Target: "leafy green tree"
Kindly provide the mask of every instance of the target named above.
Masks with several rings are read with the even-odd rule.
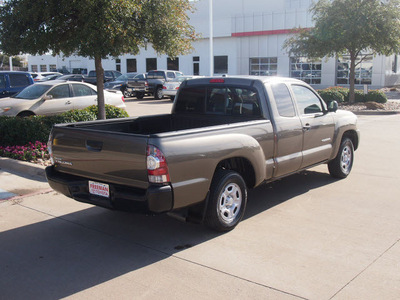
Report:
[[[73,54],[93,58],[95,62],[97,81],[99,113],[97,118],[105,120],[102,59],[109,57],[116,57],[123,54],[138,54],[141,47],[146,47],[149,43],[158,54],[166,54],[171,57],[187,53],[192,49],[191,42],[196,39],[194,28],[188,24],[188,14],[194,10],[189,0],[43,0],[6,0],[0,10],[0,47],[3,52],[12,55],[21,53],[40,54],[48,53],[69,55]]]
[[[389,0],[385,1],[375,0],[320,0],[312,6],[310,10],[313,14],[314,27],[310,29],[296,29],[296,34],[286,40],[283,47],[293,54],[299,56],[306,56],[314,58],[329,57],[334,57],[346,54],[350,55],[350,72],[349,76],[350,82],[350,89],[349,96],[350,102],[354,102],[355,96],[354,88],[355,82],[355,70],[357,65],[365,58],[368,53],[384,55],[391,55],[400,51],[400,4],[399,0]],[[357,61],[358,56],[362,58]]]

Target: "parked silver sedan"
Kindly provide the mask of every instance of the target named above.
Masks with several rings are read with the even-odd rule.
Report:
[[[23,117],[33,115],[52,115],[75,109],[82,109],[92,105],[97,104],[97,91],[96,86],[79,82],[54,80],[35,84],[27,87],[17,94],[11,97],[0,99],[0,115],[15,116],[19,116]],[[124,109],[126,108],[123,96],[121,92],[112,92],[104,91],[105,103]]]
[[[174,79],[170,81],[166,81],[163,86],[163,96],[169,96],[171,100],[175,100],[174,99],[180,86],[183,81],[201,77],[203,76],[193,76],[187,75],[189,76],[184,75],[186,76],[179,76]]]

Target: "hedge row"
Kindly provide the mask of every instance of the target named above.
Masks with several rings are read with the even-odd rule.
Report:
[[[94,105],[81,110],[73,110],[54,116],[33,116],[25,118],[16,117],[0,116],[0,146],[24,145],[38,141],[45,143],[47,142],[49,134],[54,124],[67,123],[83,121],[97,120],[97,113],[98,109],[96,105]],[[126,111],[110,105],[106,105],[106,119],[129,117]]]
[[[329,102],[335,99],[339,103],[349,102],[349,89],[342,87],[332,87],[317,91],[325,102]],[[369,102],[386,103],[387,99],[386,95],[381,91],[377,90],[372,90],[368,91],[368,94],[364,95],[363,91],[359,90],[355,90],[355,102]]]

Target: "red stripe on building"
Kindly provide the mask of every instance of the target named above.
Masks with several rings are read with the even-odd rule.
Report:
[[[310,28],[304,28],[298,29],[300,28],[297,28],[293,29],[284,29],[272,30],[260,31],[242,32],[232,33],[231,36],[234,37],[246,37],[251,36],[268,35],[272,35],[287,34],[296,33],[302,30],[310,30]]]

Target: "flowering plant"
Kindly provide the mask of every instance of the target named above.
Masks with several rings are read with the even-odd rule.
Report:
[[[7,157],[19,160],[33,162],[38,162],[39,160],[44,161],[49,159],[49,155],[46,144],[39,141],[34,142],[36,143],[29,142],[29,144],[24,146],[6,146],[4,147],[0,146],[0,156]]]

